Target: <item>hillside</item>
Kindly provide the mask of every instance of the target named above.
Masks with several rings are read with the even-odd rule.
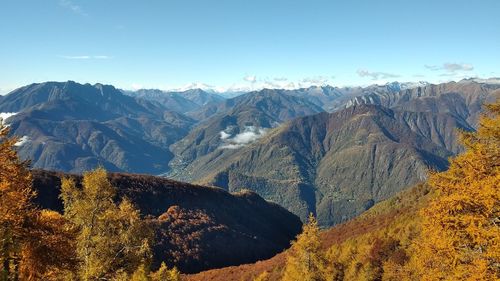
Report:
[[[363,88],[344,88],[344,93],[334,87],[328,91],[339,94],[335,100],[344,102],[343,108],[331,113],[321,113],[311,116],[299,117],[275,129],[265,131],[253,142],[243,144],[224,142],[222,136],[230,138],[231,132],[216,124],[211,124],[195,138],[192,134],[174,145],[174,151],[181,157],[176,157],[171,165],[180,164],[179,173],[172,175],[184,180],[219,186],[232,191],[247,188],[255,191],[265,198],[286,207],[304,220],[310,212],[316,214],[321,225],[333,225],[357,216],[375,203],[388,198],[400,190],[424,180],[427,169],[444,170],[447,166],[447,159],[463,150],[457,141],[457,130],[473,131],[476,126],[482,103],[493,100],[500,93],[498,85],[465,80],[458,83],[453,82],[436,85],[428,84],[409,85],[397,83]],[[215,136],[211,145],[206,145],[206,135]],[[321,97],[327,88],[309,89],[318,91]]]
[[[290,249],[268,260],[241,266],[203,272],[199,274],[185,276],[185,280],[254,280],[258,275],[260,280],[300,280],[304,275],[311,280],[497,280],[500,273],[498,262],[500,258],[498,247],[500,236],[497,220],[499,214],[500,198],[499,194],[500,182],[498,160],[500,153],[500,106],[498,102],[486,106],[489,110],[480,118],[477,132],[462,133],[461,137],[465,151],[450,159],[450,168],[442,172],[431,172],[427,181],[378,204],[360,216],[348,222],[320,232],[313,217],[309,221]]]
[[[170,165],[173,170],[169,175],[182,180],[191,180],[189,173],[193,171],[186,167],[189,163],[222,147],[232,148],[245,145],[253,142],[264,135],[270,129],[278,126],[284,122],[297,117],[309,115],[323,111],[320,107],[304,99],[288,95],[281,90],[261,90],[263,91],[249,93],[235,98],[226,100],[221,103],[210,104],[199,112],[198,118],[210,117],[201,122],[192,129],[187,136],[175,143],[171,148],[175,156]]]
[[[142,215],[151,219],[158,228],[156,235],[154,249],[154,263],[157,267],[160,261],[166,261],[169,266],[175,265],[183,272],[197,272],[208,269],[253,262],[271,257],[289,246],[289,242],[300,231],[301,223],[299,219],[278,205],[267,202],[253,192],[243,192],[231,194],[221,189],[187,184],[163,178],[143,175],[111,173],[108,178],[118,190],[118,197],[127,197],[138,207]],[[40,207],[60,211],[62,210],[62,203],[58,196],[62,177],[71,176],[80,181],[80,176],[38,170],[34,170],[34,187],[38,194],[36,202]]]
[[[84,85],[69,81],[64,83],[52,82],[29,85],[16,90],[3,97],[0,103],[0,111],[17,113],[6,121],[10,124],[12,134],[23,138],[23,142],[19,144],[19,155],[24,159],[30,159],[34,168],[74,172],[82,172],[102,165],[109,170],[158,174],[168,169],[167,163],[173,156],[167,147],[186,135],[194,120],[179,113],[170,112],[157,103],[124,95],[112,86],[98,84],[94,85],[86,84]]]
[[[433,193],[429,193],[429,187],[422,185],[418,185],[396,195],[389,199],[376,204],[369,210],[360,216],[350,221],[322,231],[320,238],[321,240],[321,248],[325,251],[331,249],[338,249],[339,252],[349,252],[353,245],[359,245],[360,250],[365,244],[369,244],[377,240],[387,240],[387,237],[394,237],[403,241],[408,238],[408,235],[414,235],[419,232],[419,224],[417,213],[422,207],[426,206],[428,201],[435,196]],[[280,280],[282,276],[288,251],[284,251],[270,259],[257,262],[256,263],[205,271],[197,274],[185,275],[183,280],[190,281],[251,281],[264,272],[269,272],[268,280]],[[351,253],[355,258],[358,252],[353,249]]]
[[[316,215],[320,223],[325,226],[340,223],[358,215],[377,202],[388,198],[404,188],[425,179],[427,169],[444,170],[447,166],[447,158],[457,152],[459,148],[456,142],[455,129],[472,130],[465,124],[461,124],[448,114],[436,115],[425,113],[411,113],[392,110],[378,106],[357,106],[333,113],[323,113],[296,119],[272,131],[256,143],[237,149],[219,149],[215,152],[193,162],[189,167],[197,181],[222,187],[232,191],[237,191],[244,187],[253,190],[262,196],[285,207],[303,219],[312,211]]]

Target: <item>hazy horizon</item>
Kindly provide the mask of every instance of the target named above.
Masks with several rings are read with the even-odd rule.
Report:
[[[180,88],[147,88],[149,87],[135,89],[131,88],[125,88],[115,87],[121,90],[129,91],[148,90],[160,90],[166,92],[181,92],[195,89],[199,89],[210,92],[223,94],[226,93],[236,93],[240,92],[243,93],[255,91],[259,91],[263,89],[273,89],[294,90],[303,88],[318,87],[326,87],[326,86],[342,88],[347,87],[358,87],[381,86],[393,83],[409,84],[413,83],[416,85],[420,83],[438,84],[452,82],[459,82],[463,80],[472,79],[479,82],[485,82],[493,84],[500,84],[500,77],[490,77],[486,78],[478,77],[466,77],[458,79],[451,79],[446,81],[432,82],[422,80],[418,81],[397,81],[397,80],[380,83],[372,83],[357,85],[338,85],[330,83],[322,84],[321,83],[315,84],[314,83],[306,85],[303,84],[296,87],[266,87],[265,85],[258,87],[258,86],[246,88],[233,89],[229,88],[227,89],[214,87],[210,87],[210,85],[190,84]],[[63,83],[71,81],[81,84],[87,84],[94,85],[99,84],[115,86],[115,85],[106,83],[96,82],[85,82],[70,80],[64,81],[43,81],[30,83],[30,84],[37,83],[53,82],[58,83]],[[6,92],[0,92],[0,96],[6,95],[15,90],[26,85],[22,85],[17,88],[12,89]]]

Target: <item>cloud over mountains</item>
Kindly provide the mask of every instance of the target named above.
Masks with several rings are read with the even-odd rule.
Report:
[[[240,148],[253,142],[254,142],[262,137],[267,133],[268,129],[266,128],[260,128],[253,126],[245,126],[243,132],[238,133],[232,137],[231,133],[227,132],[232,128],[228,128],[224,131],[220,131],[220,138],[224,141],[224,145],[219,148],[226,149],[235,149]]]

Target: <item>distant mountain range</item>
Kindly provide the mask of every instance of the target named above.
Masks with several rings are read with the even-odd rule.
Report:
[[[167,92],[155,89],[141,89],[143,90],[132,91],[122,91],[127,95],[140,98],[154,102],[160,103],[165,109],[178,112],[184,113],[195,110],[208,104],[217,103],[223,101],[225,98],[214,93],[210,93],[199,89],[193,89],[180,92]]]
[[[208,154],[224,148],[230,149],[235,148],[251,143],[264,135],[269,130],[278,126],[282,123],[297,117],[323,112],[322,108],[310,102],[305,99],[285,94],[283,90],[263,90],[259,92],[253,92],[216,104],[209,104],[197,111],[198,115],[194,118],[205,119],[192,129],[188,135],[172,146],[172,151],[176,155],[171,164],[173,170],[170,174],[182,178],[190,179],[184,172],[193,173],[193,169],[187,169],[185,164],[190,163]]]
[[[377,202],[387,198],[410,185],[425,179],[428,169],[442,170],[447,167],[447,158],[462,150],[457,143],[456,130],[474,130],[483,103],[495,100],[500,94],[500,85],[478,83],[474,81],[464,81],[404,89],[386,86],[360,90],[344,102],[341,109],[329,114],[323,113],[297,118],[265,133],[253,142],[235,146],[224,145],[224,137],[235,138],[228,131],[220,131],[217,145],[205,146],[204,141],[207,136],[215,136],[222,127],[212,123],[190,141],[186,141],[192,133],[172,147],[188,144],[187,149],[179,151],[175,155],[186,155],[180,172],[174,176],[184,180],[220,186],[232,191],[248,188],[255,191],[267,199],[276,202],[305,219],[310,211],[315,213],[322,225],[330,225],[345,221],[359,214]],[[213,117],[208,120],[224,120]],[[211,134],[206,130],[214,128]]]
[[[111,171],[124,171],[156,174],[166,170],[169,161],[173,156],[167,147],[187,134],[194,120],[179,113],[168,110],[157,103],[125,95],[114,87],[100,84],[92,85],[88,84],[84,85],[69,81],[64,83],[52,82],[29,85],[16,90],[0,99],[0,112],[13,112],[17,114],[5,120],[10,124],[12,133],[23,138],[23,143],[19,145],[19,153],[22,158],[31,160],[34,168],[75,172],[82,172],[100,165]]]
[[[0,98],[0,114],[10,117],[6,120],[14,134],[22,138],[18,145],[21,158],[32,160],[32,167],[78,173],[102,165],[110,171],[161,174],[181,180],[220,186],[230,191],[237,191],[247,188],[255,191],[266,199],[280,204],[304,219],[309,212],[315,213],[322,225],[331,225],[353,218],[377,202],[425,178],[428,168],[440,170],[447,168],[447,158],[462,150],[457,143],[456,130],[474,130],[483,104],[495,100],[500,94],[500,84],[493,79],[471,79],[440,84],[416,83],[393,83],[363,87],[314,87],[292,90],[266,89],[247,93],[228,99],[212,92],[196,89],[180,92],[167,92],[156,90],[123,91],[108,85],[84,85],[73,82],[49,82],[22,87]]]
[[[226,188],[231,191],[237,191],[243,188],[254,190],[267,199],[279,204],[305,219],[311,211],[316,214],[320,222],[324,225],[336,224],[351,218],[372,206],[376,202],[389,197],[398,191],[425,178],[428,168],[442,170],[447,167],[447,159],[457,148],[454,135],[455,128],[472,130],[447,115],[436,116],[424,113],[413,114],[371,105],[359,105],[333,113],[323,113],[296,119],[274,130],[254,144],[238,149],[217,151],[195,161],[184,170],[194,175],[191,180]],[[422,134],[421,130],[425,130],[429,135]]]

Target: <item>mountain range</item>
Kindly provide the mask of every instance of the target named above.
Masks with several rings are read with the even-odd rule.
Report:
[[[111,171],[164,175],[179,180],[218,186],[232,192],[251,189],[266,199],[280,204],[304,220],[310,212],[316,214],[321,225],[330,226],[353,218],[380,201],[413,184],[425,179],[428,169],[442,170],[447,168],[447,158],[461,151],[457,141],[457,130],[474,131],[483,105],[499,97],[500,84],[487,80],[470,79],[438,84],[418,83],[414,84],[394,83],[364,87],[313,87],[293,90],[265,89],[227,98],[198,89],[181,92],[168,92],[157,90],[124,91],[108,85],[79,84],[71,81],[33,84],[20,88],[0,98],[0,113],[6,116],[13,135],[21,137],[18,147],[20,157],[31,160],[33,168],[79,173],[101,165]]]
[[[217,94],[204,91],[200,89],[192,89],[180,92],[167,92],[156,89],[142,89],[135,91],[122,91],[127,95],[144,99],[153,102],[159,103],[168,110],[183,113],[190,112],[208,104],[222,102],[225,98]]]
[[[172,155],[167,147],[184,136],[195,121],[180,113],[168,110],[158,103],[128,96],[112,86],[98,84],[94,85],[86,84],[84,85],[69,81],[64,83],[52,82],[29,85],[16,90],[0,99],[0,111],[17,113],[6,120],[10,126],[13,134],[23,138],[23,142],[19,144],[19,153],[22,158],[31,160],[34,168],[75,172],[82,172],[100,165],[111,171],[124,171],[156,174],[165,170]]]
[[[321,113],[297,118],[267,132],[251,143],[222,145],[221,137],[233,138],[229,131],[221,131],[217,145],[203,146],[207,136],[215,136],[223,127],[212,123],[205,128],[216,129],[208,134],[207,129],[190,141],[191,133],[172,147],[187,143],[196,148],[201,143],[201,153],[196,150],[182,150],[175,154],[187,156],[180,173],[173,176],[184,180],[219,186],[235,192],[243,188],[254,190],[266,199],[276,202],[305,219],[310,212],[314,213],[322,225],[329,226],[351,219],[369,208],[375,203],[388,198],[403,189],[425,179],[429,169],[442,170],[447,168],[447,159],[462,150],[457,141],[457,130],[474,131],[483,103],[494,101],[499,94],[499,85],[478,83],[473,80],[435,85],[426,85],[415,88],[385,87],[373,87],[362,91],[345,102],[342,109],[329,113]]]
[[[224,148],[231,149],[248,144],[260,138],[270,129],[278,126],[284,122],[297,117],[309,115],[323,111],[322,108],[310,102],[305,99],[285,94],[283,90],[263,90],[259,92],[253,92],[215,104],[209,104],[197,111],[197,119],[204,119],[192,129],[188,135],[174,144],[171,148],[175,156],[171,163],[172,170],[170,174],[182,179],[189,179],[189,175],[183,173],[192,171],[186,168],[185,164],[195,161],[208,154]]]

